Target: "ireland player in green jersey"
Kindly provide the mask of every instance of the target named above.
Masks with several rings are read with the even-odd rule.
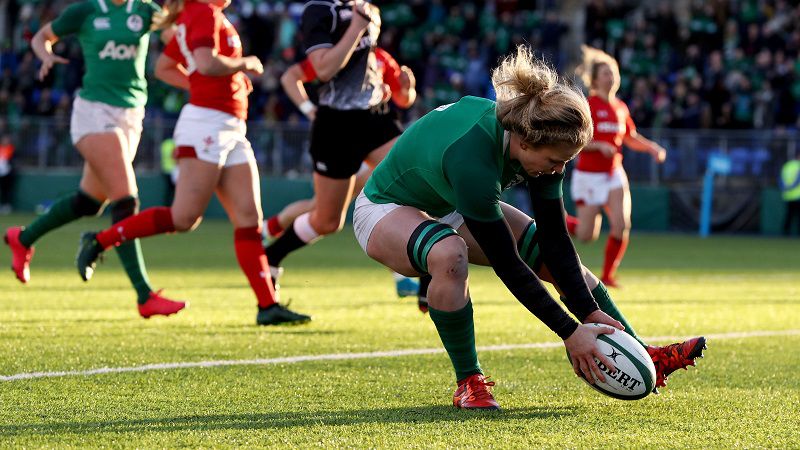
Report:
[[[613,362],[595,348],[596,335],[614,332],[614,327],[635,334],[595,276],[582,266],[567,231],[562,196],[564,166],[592,139],[592,122],[588,104],[582,93],[567,85],[547,66],[534,60],[528,48],[519,47],[516,54],[504,60],[492,75],[498,102],[472,97],[436,109],[416,122],[401,136],[384,161],[375,170],[355,204],[354,225],[357,240],[370,257],[406,276],[422,275],[429,278],[427,293],[430,314],[455,370],[458,384],[453,400],[455,407],[473,409],[499,409],[489,389],[494,383],[484,377],[477,356],[469,291],[467,284],[467,262],[490,266],[517,299],[561,338],[571,355],[575,373],[592,380],[591,371],[599,380],[605,380],[595,360],[613,368]],[[499,200],[502,190],[526,180],[537,221]],[[539,278],[556,284],[568,309],[579,321],[574,320],[549,294]],[[600,322],[610,327],[589,327],[584,323]],[[670,369],[685,361],[674,360]]]
[[[47,213],[25,227],[12,227],[6,231],[5,240],[12,250],[12,267],[20,281],[27,283],[30,278],[29,265],[34,252],[33,243],[46,233],[81,217],[97,215],[108,202],[113,222],[117,222],[138,212],[138,191],[132,164],[140,140],[147,93],[145,66],[151,31],[160,17],[160,8],[149,0],[85,0],[69,6],[53,21],[43,26],[32,39],[32,49],[41,62],[39,78],[44,79],[54,65],[66,63],[66,59],[53,53],[52,47],[61,37],[76,34],[83,53],[86,69],[81,88],[74,101],[70,128],[72,141],[85,160],[82,178],[78,190],[56,201]],[[151,288],[145,268],[138,239],[117,246],[117,252],[138,296],[139,313],[144,317],[173,314],[184,308],[185,304],[164,298]]]

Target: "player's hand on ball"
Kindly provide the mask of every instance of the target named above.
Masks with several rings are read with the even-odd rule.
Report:
[[[625,330],[624,325],[620,322],[614,319],[610,316],[604,312],[598,309],[590,314],[584,319],[583,323],[600,323],[614,327],[621,330]]]
[[[600,362],[611,370],[616,372],[616,368],[611,360],[605,355],[599,351],[596,344],[598,334],[610,334],[614,333],[614,329],[610,328],[586,325],[579,325],[577,329],[564,342],[565,346],[572,360],[573,368],[577,376],[583,376],[589,383],[593,384],[595,377],[599,380],[605,382],[605,376],[602,370],[598,366],[594,359],[597,358]],[[592,372],[596,376],[592,378]]]
[[[244,66],[244,71],[258,75],[263,74],[264,70],[263,66],[261,62],[258,57],[254,56],[248,56],[243,58]]]
[[[43,59],[39,70],[38,77],[39,81],[43,81],[49,72],[53,65],[58,64],[66,64],[69,62],[68,59],[62,57],[54,54],[50,54],[47,58]]]

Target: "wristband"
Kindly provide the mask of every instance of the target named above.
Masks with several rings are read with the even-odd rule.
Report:
[[[317,108],[316,107],[313,102],[309,101],[311,100],[306,100],[298,106],[299,110],[305,115],[307,116],[313,111]]]

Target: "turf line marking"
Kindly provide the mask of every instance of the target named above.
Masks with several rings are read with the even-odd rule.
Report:
[[[116,373],[139,372],[193,368],[204,368],[238,366],[288,364],[313,361],[333,361],[423,355],[445,353],[444,348],[427,348],[354,353],[344,353],[296,356],[260,359],[238,360],[221,360],[190,362],[163,363],[126,367],[108,367],[77,371],[35,372],[22,373],[0,377],[0,381],[14,381],[32,379],[78,376],[89,376]],[[737,332],[704,335],[709,341],[718,340],[800,335],[800,329],[794,330]],[[538,349],[555,348],[563,346],[563,342],[542,342],[538,343],[494,345],[478,347],[478,351],[483,352],[528,349]],[[684,336],[657,336],[644,338],[648,341],[676,341],[688,338]]]

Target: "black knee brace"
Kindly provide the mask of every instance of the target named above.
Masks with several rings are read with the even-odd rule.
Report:
[[[129,196],[118,200],[111,206],[111,211],[112,223],[116,223],[139,212],[139,197]]]
[[[517,244],[518,251],[520,256],[525,262],[534,272],[538,272],[540,270],[542,263],[538,241],[536,234],[536,224],[532,219],[526,227]]]
[[[412,266],[419,272],[423,274],[428,274],[427,258],[428,254],[435,243],[449,236],[458,234],[453,228],[448,225],[432,220],[428,220],[421,223],[414,231],[411,236],[407,245],[407,253]]]
[[[98,214],[102,210],[103,203],[93,198],[81,190],[78,190],[76,194],[72,197],[71,206],[74,213],[81,217],[86,216],[93,216]]]

